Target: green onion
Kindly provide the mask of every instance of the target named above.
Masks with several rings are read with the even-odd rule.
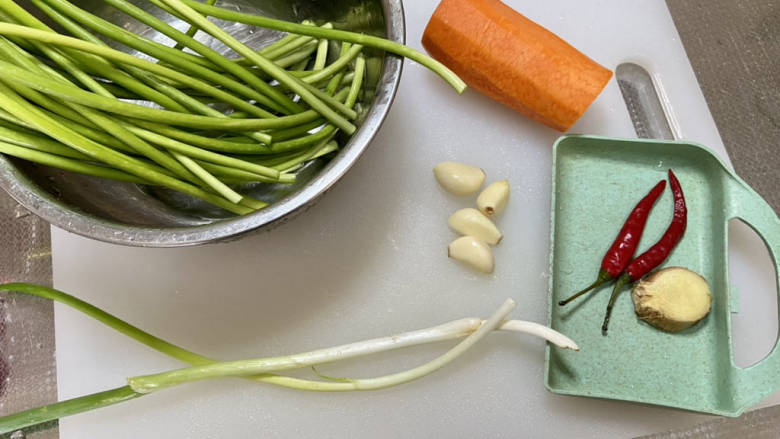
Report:
[[[20,412],[0,418],[0,432],[11,433],[24,428],[69,416],[75,414],[93,410],[133,399],[143,395],[133,391],[128,385],[119,388],[97,393],[84,397],[76,398]]]
[[[208,379],[230,377],[245,377],[261,374],[312,366],[348,356],[342,349],[334,348],[287,356],[227,362],[196,366],[157,374],[128,378],[128,384],[135,392],[143,394],[187,383]],[[398,373],[375,378],[345,380],[343,390],[377,390],[409,382],[430,374],[451,362],[501,325],[503,320],[515,307],[514,301],[508,299],[493,315],[453,348],[434,360],[417,367]]]
[[[280,357],[220,363],[160,339],[92,305],[60,291],[31,284],[16,283],[0,285],[0,291],[13,291],[53,300],[73,308],[119,332],[164,354],[196,367],[149,376],[130,378],[131,385],[35,408],[0,418],[0,435],[37,424],[136,398],[154,390],[196,380],[229,376],[240,376],[256,381],[300,390],[336,392],[379,389],[412,381],[425,376],[450,363],[494,330],[524,332],[544,338],[562,348],[578,349],[577,345],[565,336],[538,324],[513,320],[504,320],[516,304],[509,299],[487,320],[467,318],[428,328],[388,337],[377,338],[335,347]],[[318,381],[276,375],[271,372],[311,366],[417,345],[460,338],[466,337],[448,352],[432,361],[406,371],[381,377],[364,379],[345,379]],[[269,372],[255,373],[261,369]]]

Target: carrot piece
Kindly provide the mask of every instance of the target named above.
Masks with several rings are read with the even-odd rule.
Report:
[[[533,119],[560,131],[566,131],[575,123],[610,80],[612,72],[598,64],[545,28],[535,23],[498,0],[442,0],[430,20],[423,34],[422,43],[431,56],[446,65],[463,79],[469,86]]]

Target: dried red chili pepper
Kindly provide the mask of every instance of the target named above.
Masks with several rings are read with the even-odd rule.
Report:
[[[601,330],[606,332],[610,318],[611,312],[617,297],[622,287],[638,280],[662,263],[676,246],[684,234],[687,223],[687,209],[683,191],[678,180],[670,169],[668,172],[670,184],[674,200],[674,211],[671,223],[661,239],[649,249],[629,263],[625,271],[618,279],[614,288],[608,304],[605,319]]]
[[[625,222],[612,245],[603,258],[598,276],[595,282],[583,290],[564,300],[558,301],[559,306],[563,306],[591,290],[618,277],[629,263],[634,254],[642,235],[650,210],[665,188],[666,180],[661,180],[634,208]]]

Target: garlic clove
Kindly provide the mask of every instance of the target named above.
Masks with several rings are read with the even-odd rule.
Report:
[[[481,240],[472,236],[464,236],[453,241],[448,247],[448,257],[462,262],[481,272],[489,274],[494,271],[494,258],[489,246]]]
[[[443,189],[455,195],[463,196],[475,193],[483,185],[486,175],[482,169],[472,166],[456,162],[446,161],[436,165],[433,170],[436,179]]]
[[[481,192],[477,199],[477,206],[480,211],[488,217],[498,215],[503,212],[508,202],[510,194],[510,187],[507,180],[502,180],[491,184]]]
[[[465,208],[457,211],[450,216],[448,223],[451,228],[462,235],[468,235],[473,236],[481,240],[490,245],[496,245],[502,240],[502,234],[492,221],[479,211],[473,208]]]

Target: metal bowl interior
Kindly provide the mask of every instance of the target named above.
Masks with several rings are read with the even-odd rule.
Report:
[[[358,104],[359,113],[358,130],[351,136],[343,135],[337,139],[343,147],[334,157],[315,160],[298,172],[297,183],[292,185],[256,184],[243,186],[241,190],[256,198],[272,203],[269,207],[245,216],[237,217],[191,197],[168,190],[94,178],[0,156],[0,185],[23,206],[57,227],[97,240],[126,245],[153,247],[176,247],[231,240],[252,231],[267,230],[302,211],[332,186],[355,162],[367,147],[387,115],[399,82],[403,60],[368,48],[365,92]],[[319,23],[332,22],[336,28],[372,34],[403,43],[405,35],[403,9],[399,0],[220,0],[221,7],[293,21],[311,20]],[[166,37],[112,9],[100,0],[75,0],[75,4],[143,36],[173,45]],[[250,47],[262,47],[283,36],[278,32],[235,23],[217,22]],[[153,8],[148,1],[131,0],[137,5],[172,23],[179,20]],[[196,37],[222,53],[229,53],[229,49],[200,31]]]

